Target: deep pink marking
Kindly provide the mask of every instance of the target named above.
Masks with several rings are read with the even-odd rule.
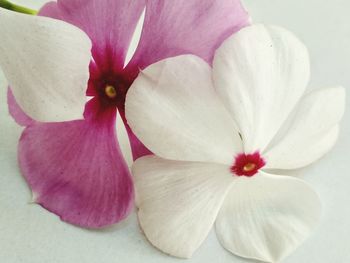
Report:
[[[122,71],[117,69],[109,68],[98,67],[94,62],[90,62],[90,78],[88,83],[87,96],[92,96],[98,98],[99,102],[98,106],[104,109],[111,108],[117,108],[122,109],[124,106],[126,94],[128,90],[132,83],[132,80],[128,79],[128,75]],[[112,98],[107,95],[105,90],[106,86],[112,86],[116,90],[117,94],[116,96]]]
[[[232,167],[231,168],[231,172],[238,176],[245,176],[250,177],[255,175],[266,163],[264,159],[260,155],[259,151],[258,151],[251,154],[247,154],[243,153],[239,154],[235,157],[235,161]]]

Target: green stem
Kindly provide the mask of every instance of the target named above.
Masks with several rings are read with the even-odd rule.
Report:
[[[0,0],[0,7],[17,12],[26,14],[35,15],[38,13],[36,10],[34,10],[21,6],[14,4],[6,0]]]

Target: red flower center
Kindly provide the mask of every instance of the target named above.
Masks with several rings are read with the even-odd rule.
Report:
[[[88,95],[98,97],[101,106],[105,108],[114,107],[122,107],[124,104],[127,91],[130,86],[129,82],[125,80],[123,75],[119,73],[109,72],[99,73],[101,72],[91,72],[90,77]]]
[[[115,56],[109,48],[106,49],[102,55],[95,55],[95,61],[91,61],[89,71],[90,71],[90,75],[87,92],[87,96],[95,97],[97,112],[103,112],[106,110],[112,110],[118,109],[123,112],[126,94],[133,81],[137,75],[138,72],[128,71],[115,64]]]
[[[265,160],[261,157],[260,153],[258,151],[252,154],[247,154],[243,153],[239,154],[235,157],[235,161],[231,168],[231,172],[238,176],[246,176],[250,177],[254,175],[266,164]]]

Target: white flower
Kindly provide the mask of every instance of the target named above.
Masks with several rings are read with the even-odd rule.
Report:
[[[157,156],[148,156],[137,160],[133,166],[137,193],[138,215],[141,227],[150,242],[164,252],[179,257],[190,257],[205,239],[214,223],[218,239],[226,249],[239,256],[270,262],[279,261],[295,249],[311,232],[320,218],[321,208],[318,196],[306,183],[297,178],[272,173],[272,169],[294,169],[308,165],[323,156],[335,143],[338,133],[338,124],[344,112],[344,88],[337,87],[318,90],[304,95],[309,76],[309,60],[306,47],[285,29],[272,26],[254,25],[244,29],[224,42],[215,55],[213,70],[202,60],[194,56],[187,55],[164,60],[149,67],[138,77],[127,96],[126,108],[128,121],[136,135]]]

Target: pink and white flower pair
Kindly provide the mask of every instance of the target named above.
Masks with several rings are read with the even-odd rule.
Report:
[[[309,78],[309,57],[305,46],[290,32],[275,26],[254,25],[243,29],[225,41],[216,52],[212,68],[200,58],[190,55],[179,56],[160,61],[143,70],[128,92],[126,102],[126,115],[129,124],[137,136],[155,155],[142,157],[135,162],[132,168],[136,187],[136,200],[140,224],[147,238],[153,245],[166,253],[179,257],[189,258],[205,239],[214,224],[219,241],[229,251],[240,256],[270,262],[280,261],[298,246],[313,230],[320,218],[321,206],[317,194],[304,182],[298,178],[283,175],[283,170],[301,168],[317,160],[330,150],[337,138],[338,126],[344,111],[344,88],[338,87],[317,90],[304,95]]]
[[[289,31],[273,26],[254,25],[243,29],[220,45],[226,38],[249,24],[247,15],[239,1],[173,1],[77,0],[60,0],[45,5],[39,14],[50,18],[21,15],[0,9],[0,33],[2,37],[0,48],[0,64],[14,92],[9,91],[10,112],[19,124],[26,127],[19,142],[19,160],[21,169],[33,192],[36,202],[60,216],[64,221],[84,227],[97,228],[118,222],[127,216],[131,210],[134,196],[133,180],[119,148],[115,129],[116,113],[119,112],[128,132],[134,159],[154,152],[156,156],[148,156],[138,159],[133,166],[136,186],[136,200],[140,224],[150,242],[164,252],[179,257],[190,257],[201,244],[215,223],[218,239],[226,249],[239,256],[271,262],[279,261],[297,247],[310,233],[319,219],[321,210],[318,197],[308,185],[298,178],[286,176],[276,170],[301,168],[319,159],[334,145],[338,132],[338,125],[344,111],[344,90],[340,87],[318,90],[304,95],[309,76],[309,60],[306,48]],[[126,66],[125,59],[134,30],[144,8],[146,12],[140,43],[130,62]],[[92,98],[87,104],[86,95]]]
[[[32,190],[36,202],[61,217],[64,221],[84,227],[96,228],[114,224],[127,216],[133,207],[134,191],[131,174],[120,150],[115,128],[117,110],[126,127],[129,137],[134,159],[150,153],[136,137],[126,122],[124,104],[126,93],[141,69],[164,58],[185,54],[196,54],[211,64],[215,49],[229,36],[248,24],[249,17],[238,0],[177,0],[175,5],[173,1],[159,0],[59,0],[46,4],[40,11],[38,17],[18,14],[0,8],[0,33],[2,42],[0,46],[0,65],[8,80],[14,95],[9,91],[9,105],[11,114],[19,124],[26,127],[19,142],[19,162],[21,170]],[[137,49],[130,62],[126,64],[125,59],[134,31],[144,9],[145,15],[141,37]],[[86,104],[87,96],[92,98]]]

